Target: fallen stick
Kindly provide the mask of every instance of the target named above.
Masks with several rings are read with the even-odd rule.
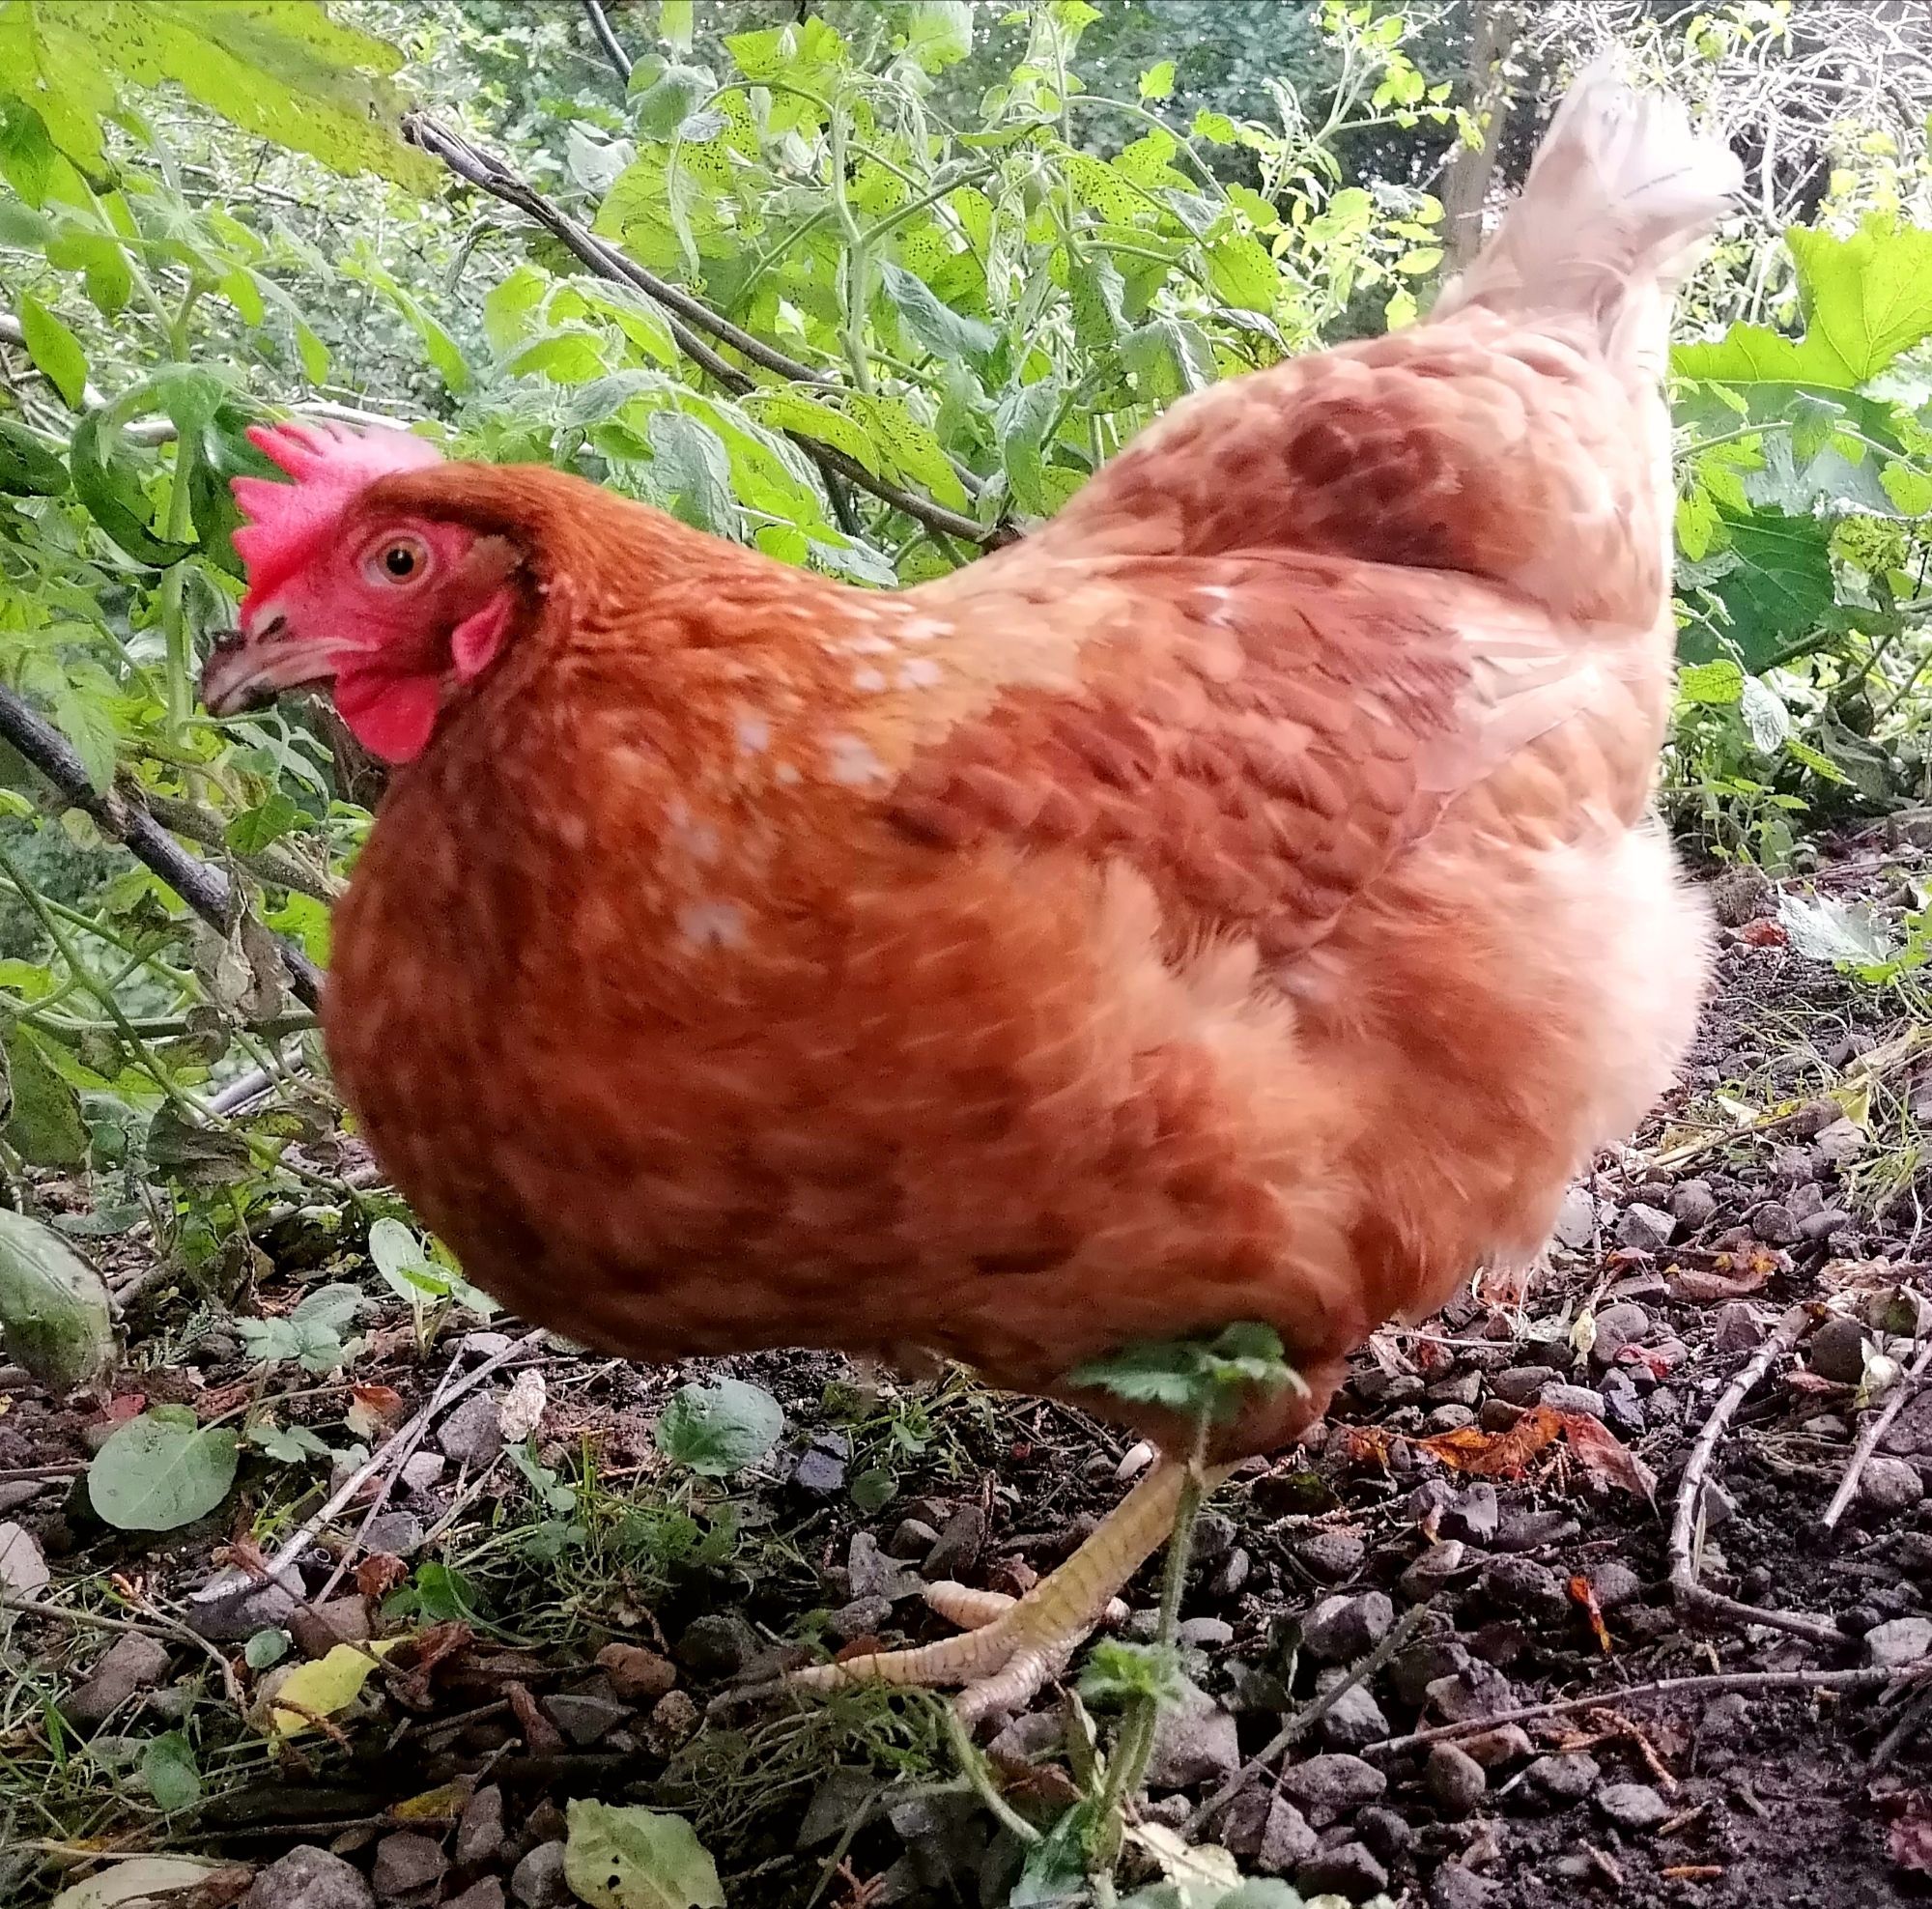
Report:
[[[1885,1435],[1920,1383],[1932,1362],[1932,1338],[1928,1338],[1909,1371],[1903,1375],[1881,1411],[1874,1417],[1861,1438],[1822,1521],[1827,1531],[1833,1529],[1854,1498],[1867,1464]]]
[[[1693,1545],[1709,1467],[1723,1434],[1742,1402],[1780,1356],[1792,1351],[1815,1323],[1807,1310],[1793,1310],[1738,1373],[1718,1401],[1694,1443],[1680,1483],[1669,1539],[1670,1583],[1678,1608],[1779,1630],[1826,1648],[1841,1648],[1849,1641],[1833,1623],[1743,1603],[1708,1589],[1700,1583]]]
[[[1829,1671],[1799,1670],[1719,1673],[1662,1680],[1536,1704],[1424,1729],[1371,1744],[1360,1754],[1382,1757],[1503,1727],[1594,1709],[1612,1708],[1621,1704],[1681,1695],[1780,1691],[1858,1691],[1912,1681],[1932,1674],[1923,1661],[1892,1668],[1870,1667]]]

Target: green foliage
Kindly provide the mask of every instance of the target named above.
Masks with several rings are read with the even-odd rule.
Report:
[[[110,1368],[115,1353],[107,1290],[99,1274],[50,1228],[28,1216],[0,1209],[0,1340],[7,1356],[53,1392],[64,1393],[96,1380]]]
[[[783,1432],[784,1417],[779,1403],[763,1387],[724,1377],[709,1385],[691,1383],[680,1388],[659,1417],[653,1433],[659,1451],[703,1476],[722,1477],[750,1467],[770,1451]]]
[[[724,1909],[725,1899],[713,1860],[684,1818],[635,1805],[619,1807],[578,1798],[568,1805],[564,1875],[574,1893],[594,1909]]]
[[[189,1524],[218,1507],[233,1483],[239,1457],[237,1435],[222,1427],[200,1428],[191,1410],[164,1405],[151,1409],[118,1427],[98,1451],[87,1472],[88,1497],[99,1518],[123,1530],[165,1531]]]
[[[1236,1415],[1250,1391],[1269,1394],[1303,1383],[1285,1359],[1281,1338],[1272,1327],[1250,1322],[1229,1325],[1212,1339],[1143,1342],[1075,1368],[1067,1377],[1073,1385],[1108,1391],[1129,1403],[1159,1406],[1194,1420],[1220,1421]]]

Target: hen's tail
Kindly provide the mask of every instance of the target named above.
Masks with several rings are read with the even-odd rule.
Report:
[[[1744,182],[1740,161],[1719,140],[1693,131],[1682,102],[1669,96],[1639,93],[1623,81],[1608,61],[1597,61],[1578,77],[1554,117],[1517,202],[1472,265],[1436,301],[1436,316],[1470,306],[1521,315],[1543,312],[1585,315],[1597,323],[1606,354],[1662,371],[1671,298],[1694,263],[1702,242]]]

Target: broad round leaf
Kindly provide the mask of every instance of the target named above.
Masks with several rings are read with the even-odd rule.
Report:
[[[233,1482],[238,1463],[237,1434],[226,1428],[200,1428],[189,1411],[164,1406],[138,1415],[113,1433],[94,1459],[87,1473],[89,1496],[98,1515],[117,1528],[155,1531],[174,1529],[208,1514],[220,1504]]]
[[[724,1909],[725,1899],[713,1860],[684,1818],[639,1806],[619,1807],[580,1799],[568,1804],[565,1879],[574,1893],[594,1909]]]
[[[47,1226],[21,1214],[0,1208],[0,1327],[8,1356],[53,1391],[71,1390],[99,1377],[113,1361],[114,1345],[107,1291],[99,1273]]]
[[[760,1386],[724,1378],[712,1385],[687,1384],[669,1402],[655,1427],[655,1440],[663,1454],[706,1476],[723,1476],[753,1464],[770,1450],[783,1431],[783,1413],[777,1401]]]

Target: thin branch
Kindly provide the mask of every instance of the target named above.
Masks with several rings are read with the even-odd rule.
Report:
[[[140,1635],[173,1641],[198,1650],[209,1657],[221,1675],[226,1695],[240,1711],[243,1702],[233,1669],[217,1646],[184,1624],[151,1610],[145,1622],[114,1618],[89,1611],[0,1592],[0,1609],[23,1615],[58,1619],[77,1626],[129,1635]]]
[[[1690,1676],[1602,1691],[1596,1694],[1530,1705],[1425,1729],[1369,1745],[1362,1754],[1379,1759],[1444,1741],[1485,1733],[1508,1725],[1536,1722],[1596,1708],[1612,1708],[1627,1703],[1678,1696],[1782,1691],[1851,1691],[1873,1690],[1927,1677],[1926,1665],[1921,1661],[1893,1668],[1871,1667],[1834,1670],[1749,1671]]]
[[[64,736],[5,687],[0,686],[0,737],[14,746],[50,782],[68,806],[83,810],[108,836],[119,841],[174,891],[190,909],[225,936],[232,925],[233,889],[225,873],[183,850],[138,798],[120,786],[104,797],[96,790],[85,767]],[[318,1006],[323,975],[299,949],[278,937],[276,943],[294,993],[307,1008]]]
[[[637,265],[528,185],[497,157],[423,113],[405,116],[405,136],[469,184],[520,211],[550,233],[599,277],[639,290],[663,307],[673,339],[682,355],[736,395],[754,389],[756,382],[696,334],[702,330],[757,365],[788,381],[837,389],[836,380],[774,348],[714,312],[679,287]],[[1018,531],[1007,524],[988,527],[877,476],[859,463],[805,434],[784,433],[818,464],[931,528],[989,550],[1018,539]]]
[[[1777,1360],[1810,1331],[1814,1322],[1807,1311],[1796,1310],[1783,1321],[1735,1377],[1717,1403],[1693,1445],[1681,1479],[1669,1539],[1670,1583],[1680,1610],[1700,1611],[1735,1622],[1775,1628],[1826,1648],[1842,1647],[1847,1639],[1834,1624],[1739,1602],[1710,1590],[1700,1583],[1692,1540],[1699,1526],[1708,1470],[1720,1439],[1743,1400]]]
[[[622,80],[628,85],[632,71],[632,62],[617,40],[598,0],[582,0],[582,7],[603,51]]]
[[[1899,1379],[1883,1410],[1875,1415],[1863,1432],[1822,1520],[1825,1529],[1832,1530],[1852,1501],[1869,1459],[1908,1400],[1915,1394],[1932,1362],[1932,1338],[1928,1339],[1909,1371]]]

